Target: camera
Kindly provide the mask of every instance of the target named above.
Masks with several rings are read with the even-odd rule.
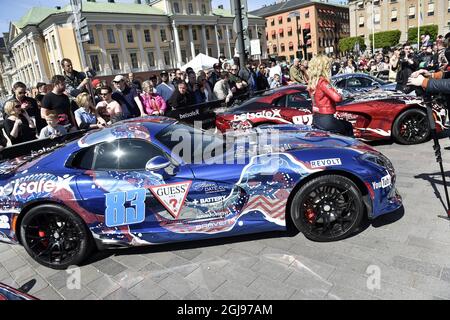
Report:
[[[95,77],[96,76],[96,72],[92,69],[90,69],[86,72],[86,76],[91,79]]]

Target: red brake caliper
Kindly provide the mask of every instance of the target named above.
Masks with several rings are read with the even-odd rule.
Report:
[[[307,219],[310,224],[313,224],[316,216],[316,214],[313,209],[309,208],[308,208],[305,213],[305,215]]]

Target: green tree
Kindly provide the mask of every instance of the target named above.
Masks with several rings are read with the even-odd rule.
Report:
[[[392,31],[379,32],[375,33],[375,48],[392,47],[398,44],[400,39],[401,33],[401,31],[397,30],[390,30]],[[370,41],[372,47],[373,45],[373,36],[374,35],[370,34]]]
[[[426,25],[420,27],[420,34],[421,36],[427,34],[431,35],[430,36],[430,40],[434,42],[436,40],[438,33],[438,26],[436,25]],[[415,27],[413,28],[409,28],[408,31],[408,40],[411,44],[416,43],[418,42],[417,35],[418,29],[419,28]]]
[[[356,43],[359,43],[360,47],[361,50],[365,50],[364,38],[359,36],[357,37],[351,37],[343,38],[339,40],[339,48],[341,52],[346,52],[353,51]]]

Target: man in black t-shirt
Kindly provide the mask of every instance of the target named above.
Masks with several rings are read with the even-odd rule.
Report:
[[[338,74],[340,70],[341,67],[340,62],[337,58],[337,61],[336,59],[332,65],[331,70],[331,75],[334,76]]]
[[[45,95],[42,101],[41,116],[43,119],[50,113],[56,113],[58,116],[58,124],[65,126],[72,126],[76,127],[73,114],[71,110],[71,105],[70,101],[68,97],[64,92],[66,91],[66,87],[65,80],[64,76],[56,75],[52,78],[53,90]]]
[[[113,79],[113,83],[115,90],[112,95],[112,99],[116,101],[121,105],[123,113],[124,118],[131,118],[138,117],[146,115],[143,106],[136,88],[131,87],[126,83],[125,79],[122,75],[118,75]]]
[[[13,85],[13,91],[14,95],[8,100],[17,100],[21,104],[23,109],[25,109],[30,117],[31,117],[35,124],[37,129],[42,128],[42,125],[46,126],[46,122],[41,117],[39,108],[36,99],[31,98],[26,96],[27,89],[25,84],[21,82],[18,82]]]

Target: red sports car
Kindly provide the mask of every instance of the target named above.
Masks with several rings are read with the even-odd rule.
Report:
[[[337,118],[346,120],[352,123],[355,137],[366,141],[381,140],[388,140],[392,138],[397,142],[403,144],[417,144],[426,141],[430,134],[430,130],[427,119],[426,109],[421,99],[413,96],[388,92],[373,92],[359,94],[345,100],[337,106]],[[258,96],[252,98],[237,106],[224,110],[216,115],[216,127],[223,132],[230,130],[244,130],[264,124],[286,124],[290,123],[312,125],[311,99],[305,86],[293,85],[267,91]],[[438,103],[434,103],[433,109],[438,133],[445,129],[446,109]]]

